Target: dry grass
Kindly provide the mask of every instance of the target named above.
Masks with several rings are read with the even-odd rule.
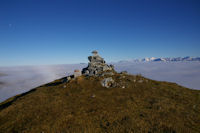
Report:
[[[62,79],[54,81],[54,82],[37,88],[31,92],[16,96],[0,104],[0,132],[5,133],[19,132],[30,133],[69,133],[102,133],[100,132],[117,133],[123,132],[130,133],[188,133],[200,133],[200,91],[187,89],[174,83],[160,82],[147,79],[141,76],[125,75],[117,74],[111,77],[116,81],[117,86],[113,88],[104,88],[99,84],[102,78],[94,77],[80,77],[67,83],[62,83]],[[144,81],[141,84],[140,81]]]

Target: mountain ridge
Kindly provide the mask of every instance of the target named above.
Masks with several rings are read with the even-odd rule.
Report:
[[[148,57],[140,59],[136,59],[122,60],[117,63],[135,62],[160,62],[158,61],[163,62],[171,62],[186,61],[200,61],[200,57],[193,57],[187,56],[185,57],[170,57],[172,58],[168,57],[163,58],[159,57]]]
[[[27,133],[56,133],[86,132],[89,133],[136,133],[140,132],[151,133],[168,133],[191,132],[196,133],[200,132],[200,127],[199,123],[200,119],[200,90],[192,90],[174,83],[152,80],[139,75],[132,75],[124,71],[119,72],[115,71],[114,66],[106,64],[104,59],[98,55],[98,51],[92,51],[93,55],[88,57],[89,62],[87,67],[83,68],[82,71],[75,69],[73,74],[35,88],[27,92],[10,98],[0,104],[0,133],[20,132]]]
[[[60,133],[65,132],[78,132],[99,133],[110,132],[108,133],[124,132],[128,132],[132,133],[137,132],[160,133],[168,133],[191,132],[196,133],[200,132],[200,127],[198,123],[200,120],[200,91],[196,90],[191,90],[173,83],[156,81],[138,75],[118,74],[116,73],[110,77],[118,84],[110,88],[103,87],[101,84],[102,79],[109,76],[96,77],[94,76],[89,77],[81,76],[67,82],[63,82],[65,78],[56,80],[53,82],[35,88],[28,92],[12,97],[0,104],[0,133],[15,132],[33,133],[38,132],[42,132],[46,133],[56,132]]]

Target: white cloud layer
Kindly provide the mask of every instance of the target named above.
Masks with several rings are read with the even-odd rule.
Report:
[[[33,88],[38,86],[52,81],[59,78],[72,74],[74,69],[80,69],[86,66],[86,64],[74,64],[70,65],[61,65],[39,66],[35,66],[13,67],[0,67],[0,102],[10,97],[27,91]],[[121,71],[125,70],[132,74],[141,74],[146,77],[157,80],[164,81],[176,82],[180,85],[193,89],[200,89],[200,62],[191,61],[193,62],[149,62],[127,63],[114,63],[116,71]]]
[[[149,78],[156,80],[162,81],[166,81],[178,83],[180,85],[193,89],[199,89],[200,91],[200,63],[199,61],[195,62],[196,61],[192,61],[190,62],[146,62],[122,64],[116,64],[116,70],[119,71],[125,70],[132,74],[141,74],[146,77]]]

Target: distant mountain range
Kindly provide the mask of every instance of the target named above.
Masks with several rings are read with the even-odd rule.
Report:
[[[188,56],[186,57],[182,57],[168,58],[169,57],[165,58],[160,58],[152,57],[148,58],[138,59],[125,60],[119,61],[119,63],[132,62],[156,62],[161,61],[166,62],[170,62],[185,61],[200,61],[200,57],[192,57]]]

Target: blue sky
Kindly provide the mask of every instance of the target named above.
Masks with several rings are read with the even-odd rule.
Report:
[[[200,56],[200,0],[53,0],[0,0],[0,66],[30,65],[53,64],[69,64],[74,63],[87,62],[87,57],[94,48],[108,61],[116,61],[125,59],[149,57],[155,57]]]

